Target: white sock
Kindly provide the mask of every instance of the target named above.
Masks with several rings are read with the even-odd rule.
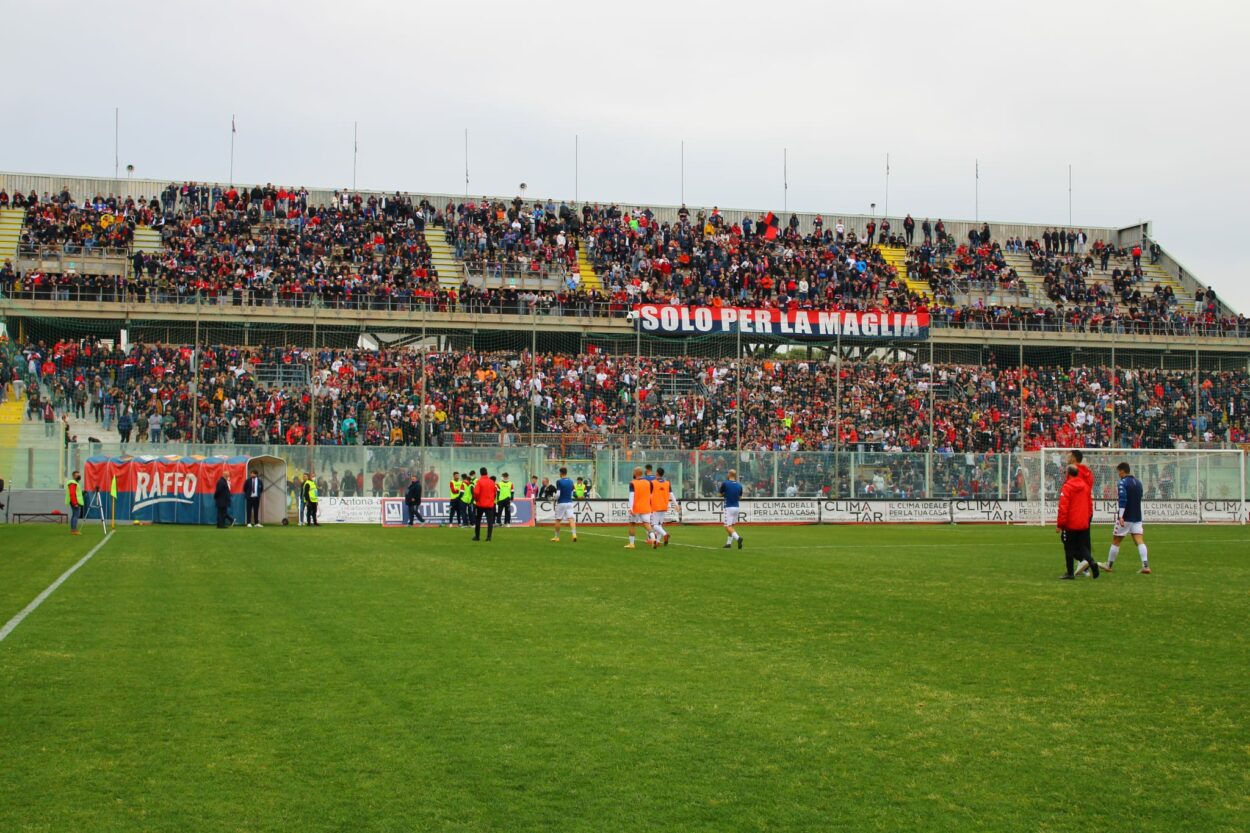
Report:
[[[570,532],[573,538],[576,538],[577,532],[575,522],[570,525]]]
[[[732,540],[736,540],[740,539],[741,536],[735,530],[732,534]]]
[[[1108,555],[1107,564],[1109,567],[1114,565],[1114,563],[1120,551],[1120,547],[1114,544],[1110,546]]]
[[[727,545],[732,543],[734,539],[734,535],[731,535],[727,536],[727,542],[726,540]]]
[[[1146,544],[1144,542],[1140,544],[1139,543],[1137,548],[1143,566],[1148,566],[1148,556]]]
[[[653,525],[653,529],[657,538],[662,540],[666,534],[664,528],[659,524]]]
[[[635,544],[635,537],[632,533],[628,537],[628,541],[631,545]]]

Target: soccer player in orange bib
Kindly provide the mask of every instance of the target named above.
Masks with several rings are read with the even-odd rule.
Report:
[[[669,542],[669,535],[665,530],[663,526],[671,497],[671,482],[664,478],[664,470],[661,466],[656,471],[655,479],[651,481],[651,510],[650,522],[653,535],[651,541],[653,548],[658,548],[661,540],[666,547]]]
[[[635,549],[635,529],[638,524],[642,524],[645,530],[650,527],[652,481],[644,480],[642,467],[635,467],[630,485],[630,507],[628,543],[624,548]]]

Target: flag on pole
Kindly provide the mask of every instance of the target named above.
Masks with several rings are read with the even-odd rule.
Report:
[[[113,475],[110,488],[110,496],[114,499],[116,499],[118,495],[117,486],[117,477]]]

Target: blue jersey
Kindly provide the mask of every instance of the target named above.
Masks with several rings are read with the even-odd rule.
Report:
[[[565,477],[557,480],[555,484],[558,496],[557,503],[562,504],[573,503],[573,499],[574,483],[572,479]]]
[[[723,481],[719,489],[719,493],[724,497],[724,504],[726,508],[738,508],[740,504],[740,500],[743,490],[742,484],[736,481]]]
[[[1143,521],[1142,504],[1143,488],[1141,482],[1135,477],[1130,474],[1120,479],[1118,486],[1118,503],[1120,513],[1126,523]]]

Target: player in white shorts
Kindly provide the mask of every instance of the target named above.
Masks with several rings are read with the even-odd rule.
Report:
[[[1100,567],[1109,572],[1114,572],[1116,558],[1120,550],[1120,545],[1124,538],[1131,536],[1136,545],[1142,566],[1138,573],[1148,575],[1152,572],[1149,565],[1147,547],[1144,541],[1142,502],[1144,489],[1140,481],[1131,474],[1128,462],[1122,462],[1116,467],[1120,477],[1118,488],[1118,509],[1113,530],[1113,540],[1109,550],[1107,562]]]
[[[743,539],[736,529],[740,514],[740,501],[743,491],[743,485],[736,480],[736,470],[730,469],[727,475],[727,479],[719,486],[719,492],[724,500],[723,523],[727,533],[727,540],[723,548],[730,548],[736,543],[738,549],[743,549]]]
[[[567,522],[569,525],[573,543],[577,543],[576,516],[575,512],[574,493],[575,484],[568,476],[567,468],[562,466],[559,470],[560,476],[556,483],[557,502],[553,510],[554,526],[553,542],[559,542],[562,523]]]

